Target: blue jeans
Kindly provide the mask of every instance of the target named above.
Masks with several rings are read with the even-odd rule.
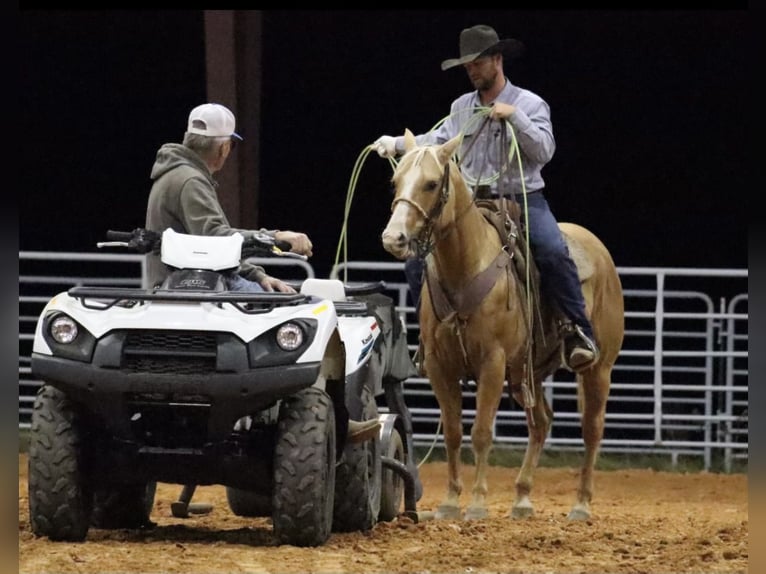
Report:
[[[424,264],[423,259],[416,257],[412,257],[405,260],[404,271],[408,284],[411,298],[416,310],[416,314],[419,314],[421,289],[423,281],[423,276]]]
[[[543,193],[538,191],[527,195],[529,238],[531,252],[540,274],[540,287],[545,296],[549,297],[574,324],[579,326],[590,339],[594,340],[592,326],[585,313],[585,303],[576,267],[571,257],[556,220]],[[418,310],[424,267],[422,259],[412,258],[405,261],[405,273],[413,300]]]
[[[226,276],[226,282],[227,286],[230,291],[247,292],[263,292],[264,290],[260,284],[249,280],[236,273],[231,274]]]

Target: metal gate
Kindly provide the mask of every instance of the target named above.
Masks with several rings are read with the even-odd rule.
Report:
[[[625,295],[625,342],[615,367],[607,411],[602,452],[667,453],[674,462],[683,455],[702,457],[707,470],[719,456],[727,472],[735,460],[748,460],[748,270],[735,269],[703,269],[618,267]],[[56,294],[76,285],[141,286],[145,275],[145,256],[21,251],[19,255],[19,428],[28,428],[33,398],[41,383],[30,374],[30,357],[36,321],[44,305]],[[419,329],[403,272],[403,262],[350,262],[333,268],[331,276],[354,284],[385,280],[387,294],[391,295],[407,328],[410,350],[416,349]],[[573,374],[561,370],[544,382],[545,393],[555,413],[546,448],[552,450],[578,450],[582,447]],[[405,398],[413,414],[416,444],[425,445],[442,442],[437,434],[439,410],[427,379],[413,378],[405,381]],[[527,442],[524,412],[505,397],[493,428],[497,446],[519,447]],[[313,268],[306,261],[257,259],[250,260],[267,268],[283,279],[296,281],[315,276]],[[475,394],[470,390],[464,395],[465,441],[470,435],[470,426],[474,417]]]
[[[721,457],[725,470],[730,472],[734,459],[748,460],[748,319],[747,270],[617,267],[624,289],[625,311],[625,340],[613,373],[601,451],[628,453],[668,453],[674,465],[681,455],[702,456],[705,469],[710,469],[716,456]],[[565,450],[582,448],[574,375],[562,369],[543,383],[546,396],[553,409],[554,418],[545,449]],[[416,348],[419,329],[403,272],[403,263],[348,262],[333,269],[331,276],[353,282],[384,279],[407,326],[411,351]],[[416,444],[433,444],[439,421],[439,410],[426,378],[412,378],[405,382],[405,397],[413,413]],[[494,426],[494,444],[522,446],[528,441],[524,411],[504,396]],[[475,392],[464,392],[464,442],[470,441],[470,426],[475,415]],[[439,436],[435,444],[444,444]]]

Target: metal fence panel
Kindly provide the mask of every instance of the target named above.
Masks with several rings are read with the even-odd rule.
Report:
[[[675,462],[680,455],[701,456],[708,470],[716,456],[722,457],[726,471],[736,461],[748,458],[748,270],[617,267],[625,290],[625,342],[613,372],[602,450],[606,452],[667,453]],[[76,285],[142,286],[146,263],[143,255],[98,254],[20,251],[19,257],[19,428],[28,427],[34,395],[41,384],[30,372],[30,357],[36,322],[43,307],[53,295]],[[410,351],[417,349],[419,329],[401,263],[358,261],[334,266],[330,276],[351,283],[365,283],[383,280],[407,328]],[[546,449],[567,450],[581,447],[574,376],[562,369],[543,383],[546,395],[555,413]],[[439,410],[427,379],[415,377],[404,382],[405,398],[412,411],[416,445],[442,444],[439,434]],[[519,447],[526,443],[526,421],[523,411],[504,396],[495,425],[495,442],[498,446]],[[250,260],[274,275],[295,283],[315,275],[311,264],[295,259],[280,260],[255,258]],[[476,394],[470,384],[464,395],[465,441],[469,440]]]
[[[680,455],[701,456],[706,469],[710,468],[716,455],[722,456],[727,472],[735,459],[748,460],[747,402],[748,392],[748,323],[747,270],[618,267],[624,291],[625,307],[625,341],[612,375],[602,450],[608,452],[667,453],[675,463]],[[577,390],[573,374],[561,369],[544,383],[546,396],[554,411],[554,419],[545,448],[562,450],[581,447],[580,416],[577,410]],[[410,348],[417,348],[418,323],[400,262],[348,262],[334,267],[330,275],[354,283],[384,278],[407,326]],[[438,436],[439,410],[426,378],[412,378],[405,383],[405,397],[413,412],[416,444],[444,444]],[[504,396],[495,423],[495,443],[499,445],[525,445],[527,440],[526,419],[520,407]],[[475,404],[475,393],[469,380],[469,390],[464,393],[464,441],[468,444]]]

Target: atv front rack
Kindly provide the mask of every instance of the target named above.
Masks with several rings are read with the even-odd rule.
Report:
[[[68,289],[69,296],[78,299],[85,308],[96,310],[106,310],[117,305],[125,307],[130,307],[150,301],[175,302],[205,302],[220,305],[226,303],[247,314],[259,314],[268,312],[276,307],[302,304],[311,302],[314,297],[298,293],[264,292],[255,293],[226,291],[222,292],[206,292],[194,291],[184,292],[175,290],[171,291],[158,289],[139,289],[104,287],[79,286]]]
[[[244,292],[220,291],[214,292],[124,288],[87,286],[78,286],[68,289],[69,296],[79,300],[84,307],[94,310],[106,310],[115,306],[130,307],[149,301],[178,302],[205,302],[220,305],[226,303],[246,314],[260,314],[268,312],[277,307],[310,303],[315,300],[315,296],[298,293],[266,292]],[[345,294],[352,297],[380,293],[385,287],[385,282],[379,281],[365,284],[344,285]],[[361,315],[367,311],[366,303],[350,300],[334,302],[339,315]],[[293,284],[296,289],[301,287]]]

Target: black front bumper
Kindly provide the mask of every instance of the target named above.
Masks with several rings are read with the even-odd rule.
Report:
[[[146,436],[137,436],[137,412],[165,412],[163,416],[196,421],[197,442],[208,443],[222,441],[232,432],[234,422],[241,417],[260,411],[278,400],[316,383],[320,368],[320,362],[256,368],[241,372],[171,373],[127,372],[118,369],[101,367],[79,361],[33,353],[31,359],[31,370],[35,376],[66,393],[69,398],[100,419],[106,429],[118,439],[141,442],[146,440]]]

